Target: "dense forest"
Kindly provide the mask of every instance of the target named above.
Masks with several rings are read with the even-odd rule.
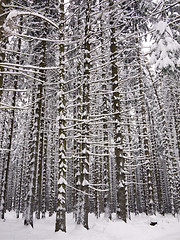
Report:
[[[131,217],[131,213],[144,213],[148,215],[172,213],[174,215],[179,214],[180,206],[180,85],[179,81],[180,71],[180,4],[178,0],[68,0],[0,0],[0,215],[3,220],[6,216],[6,211],[15,211],[17,218],[23,213],[24,224],[33,226],[33,220],[56,214],[55,231],[66,231],[66,213],[73,212],[74,220],[88,229],[88,215],[93,212],[98,218],[102,213],[108,220],[114,212],[117,218],[125,222]]]

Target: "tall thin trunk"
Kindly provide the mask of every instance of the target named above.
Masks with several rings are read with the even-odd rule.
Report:
[[[32,109],[31,124],[31,147],[30,157],[29,176],[29,190],[26,197],[26,205],[25,214],[24,225],[28,225],[30,224],[33,228],[33,218],[34,206],[36,187],[36,181],[38,162],[38,151],[40,140],[40,127],[41,117],[42,105],[42,101],[43,87],[41,83],[38,85],[38,89],[37,100],[38,100],[37,105],[35,109],[35,115],[33,114],[34,109]],[[34,103],[33,99],[32,100]],[[35,116],[35,120],[34,119]]]
[[[137,59],[138,65],[139,83],[139,91],[141,98],[142,96],[141,105],[141,114],[143,127],[142,132],[142,141],[143,153],[147,162],[147,177],[148,195],[148,202],[147,200],[148,207],[147,211],[149,214],[153,214],[154,212],[153,190],[152,178],[151,165],[151,159],[149,146],[150,146],[149,140],[150,141],[148,134],[148,129],[147,125],[148,125],[146,109],[145,103],[144,92],[143,80],[142,77],[143,77],[141,63],[141,61],[140,50],[138,46],[137,51]],[[137,38],[136,40],[137,44],[139,44],[139,40]]]
[[[9,142],[8,145],[7,150],[8,148],[7,158],[5,164],[4,175],[2,191],[1,196],[1,217],[3,220],[5,216],[4,215],[6,211],[7,198],[7,194],[8,180],[9,171],[11,156],[11,151],[13,136],[14,125],[15,119],[15,111],[13,108],[11,115],[10,126],[10,130],[8,142]],[[16,101],[16,91],[13,92],[12,106],[15,107]],[[17,89],[17,80],[15,80],[14,85],[14,89]]]
[[[89,89],[90,73],[90,44],[89,40],[90,34],[90,4],[89,0],[88,0],[86,4],[85,28],[85,38],[84,47],[85,51],[84,58],[84,69],[83,90],[83,106],[82,111],[83,109],[82,116],[82,121],[83,119],[82,128],[82,162],[83,166],[82,171],[82,189],[85,194],[83,196],[83,200],[84,204],[83,209],[83,226],[87,229],[89,228],[88,223],[89,202],[88,201],[89,181],[89,142],[88,144],[89,138],[89,130],[90,130],[88,122],[89,114],[89,100],[89,93],[90,87]]]
[[[116,30],[114,25],[115,23],[115,18],[113,13],[114,7],[114,2],[111,0],[109,0],[109,5],[111,8],[110,25],[111,34],[110,39],[111,42],[110,47],[110,54],[111,52],[110,58],[111,62],[112,80],[113,99],[114,121],[116,122],[115,127],[115,138],[114,140],[116,145],[115,148],[116,173],[117,183],[117,207],[116,211],[117,215],[117,218],[121,219],[126,222],[127,213],[126,200],[126,195],[125,174],[125,160],[123,150],[123,138],[122,127],[121,122],[122,124],[121,113],[122,109],[121,108],[120,98],[119,87],[119,82],[117,60],[117,47],[115,33],[116,35]]]
[[[58,162],[58,194],[56,216],[56,221],[55,230],[56,232],[60,230],[64,232],[66,232],[66,167],[67,169],[65,153],[66,149],[66,138],[64,129],[65,125],[65,106],[64,85],[64,52],[65,48],[64,43],[60,44],[60,56],[59,60],[60,68],[59,89],[59,101],[58,105],[59,123],[59,137]],[[64,0],[60,0],[60,24],[59,28],[60,30],[60,39],[64,41],[64,22],[65,18],[64,13]]]

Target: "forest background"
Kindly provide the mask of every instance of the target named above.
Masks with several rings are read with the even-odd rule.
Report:
[[[180,26],[179,22],[180,4],[175,0],[158,1],[140,0],[72,0],[68,2],[61,0],[0,0],[0,182],[0,216],[4,220],[6,211],[15,210],[17,218],[23,212],[24,224],[33,226],[33,212],[37,219],[44,218],[47,211],[50,217],[56,212],[55,231],[66,231],[66,213],[73,212],[75,221],[88,229],[88,213],[94,213],[98,218],[103,212],[106,218],[111,219],[112,213],[116,213],[116,218],[126,222],[132,213],[145,213],[149,215],[170,213],[174,215],[179,214],[180,202],[180,164],[180,111],[179,78]]]

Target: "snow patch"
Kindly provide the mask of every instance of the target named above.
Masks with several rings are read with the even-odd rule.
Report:
[[[34,221],[34,228],[23,226],[23,218],[16,219],[16,212],[7,212],[6,217],[7,220],[4,222],[0,219],[0,238],[4,240],[26,240],[24,239],[33,240],[60,240],[58,239],[67,240],[137,240],[179,240],[180,232],[180,223],[178,217],[173,217],[172,215],[160,216],[162,215],[157,215],[158,224],[153,227],[149,225],[149,217],[144,214],[136,215],[131,215],[132,220],[125,223],[123,221],[117,220],[115,215],[112,216],[112,221],[107,221],[103,214],[98,220],[93,214],[89,214],[89,230],[84,229],[82,225],[77,225],[74,221],[73,214],[67,214],[67,234],[60,231],[56,233],[54,231],[56,217],[55,213],[51,218],[46,215],[46,218]]]

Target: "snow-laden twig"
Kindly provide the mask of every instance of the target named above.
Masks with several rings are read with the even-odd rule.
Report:
[[[0,91],[6,91],[19,92],[27,92],[27,89],[22,90],[24,89],[8,89],[0,88]]]
[[[90,194],[89,194],[83,191],[78,189],[67,183],[66,184],[67,186],[71,188],[84,194],[85,195],[91,196],[92,197],[94,195]]]
[[[12,66],[20,68],[32,69],[41,70],[57,70],[61,67],[40,67],[32,65],[26,65],[16,64],[5,62],[0,62],[0,66],[6,67],[7,68]]]
[[[108,189],[97,189],[89,185],[89,188],[96,191],[101,192],[108,192],[110,190]]]
[[[6,21],[7,23],[10,19],[11,21],[13,17],[14,18],[18,16],[25,15],[37,17],[41,19],[42,19],[50,24],[60,31],[61,31],[58,25],[52,21],[48,18],[43,15],[36,12],[26,11],[17,10],[13,9],[8,15],[6,19]],[[5,22],[5,26],[6,28],[6,24]]]
[[[12,151],[10,149],[0,148],[0,151]]]

